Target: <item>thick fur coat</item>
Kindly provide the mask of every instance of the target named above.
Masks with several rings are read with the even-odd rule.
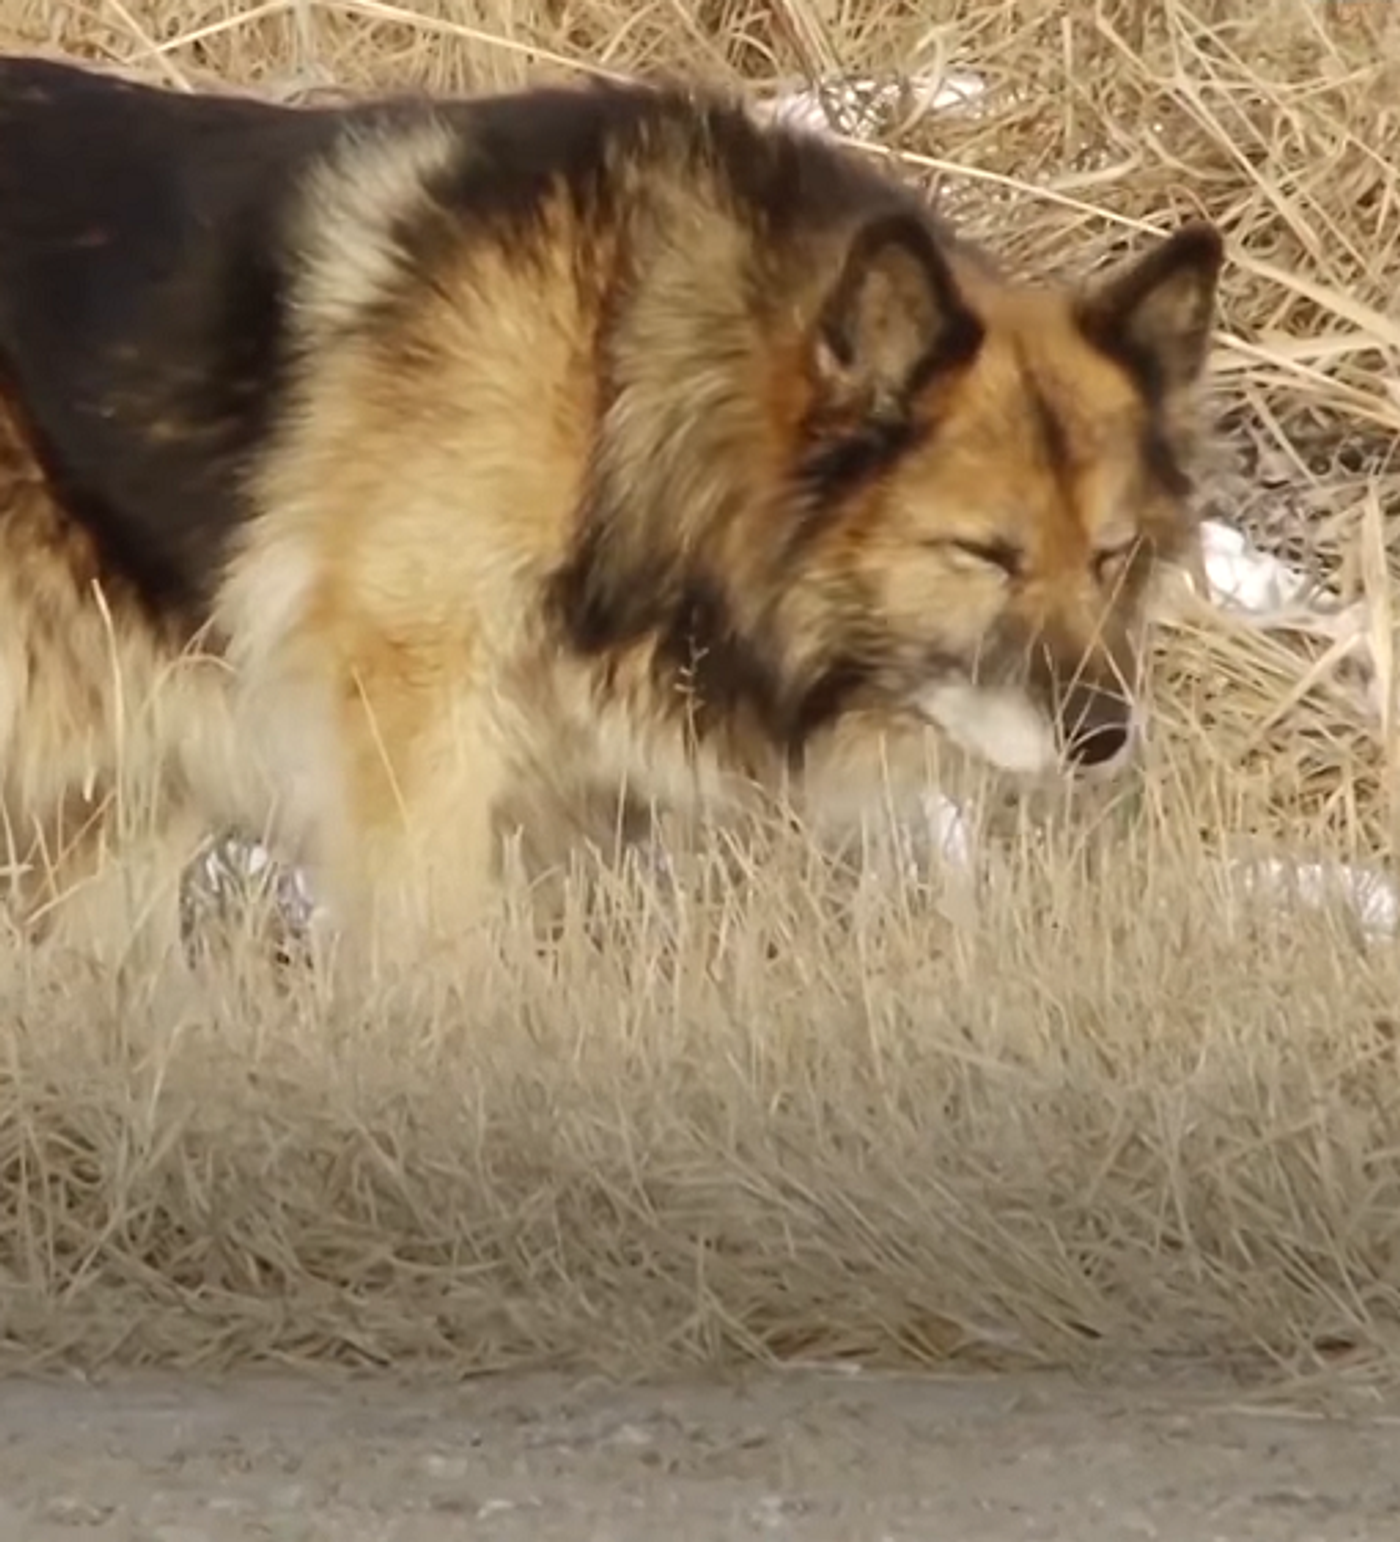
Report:
[[[1195,392],[1208,349],[1221,244],[1211,227],[1190,224],[1111,277],[1073,288],[1016,284],[934,219],[912,189],[831,143],[757,123],[737,103],[668,87],[550,89],[472,100],[399,99],[312,110],[153,89],[62,64],[14,58],[0,63],[0,778],[15,851],[90,853],[130,811],[162,840],[188,844],[213,825],[241,825],[307,865],[337,924],[395,952],[481,913],[506,826],[568,820],[581,797],[616,792],[691,808],[786,791],[811,811],[854,810],[920,774],[929,731],[1015,773],[1122,764],[1134,746],[1137,651],[1146,583],[1189,540]]]

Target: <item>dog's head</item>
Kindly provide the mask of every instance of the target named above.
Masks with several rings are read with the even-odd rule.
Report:
[[[1180,555],[1193,536],[1189,473],[1196,428],[1196,391],[1208,354],[1223,243],[1212,226],[1191,223],[1112,276],[1076,286],[1032,286],[1000,277],[985,258],[948,236],[917,199],[812,141],[752,139],[730,147],[713,192],[688,158],[688,177],[666,181],[609,296],[606,332],[588,356],[598,364],[602,417],[574,546],[555,580],[556,609],[573,650],[613,660],[598,680],[641,679],[653,705],[684,712],[693,730],[802,757],[817,734],[858,717],[934,723],[978,756],[1017,773],[1121,764],[1134,741],[1137,658],[1147,585],[1157,562]]]
[[[1031,289],[1000,280],[940,242],[917,214],[896,213],[859,224],[823,284],[814,285],[801,339],[803,396],[795,421],[795,494],[781,520],[782,597],[773,611],[780,650],[836,701],[838,680],[886,706],[924,716],[965,747],[1003,769],[1034,774],[1058,767],[1113,769],[1127,760],[1135,735],[1135,684],[1145,588],[1156,562],[1179,555],[1192,534],[1188,469],[1194,426],[1193,396],[1207,357],[1223,243],[1208,224],[1188,224],[1114,277],[1077,289]]]

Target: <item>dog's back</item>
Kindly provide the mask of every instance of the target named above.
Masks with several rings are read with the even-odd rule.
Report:
[[[130,581],[154,617],[198,623],[239,515],[238,475],[242,457],[269,427],[286,328],[283,214],[300,166],[326,147],[347,119],[344,109],[292,109],[237,96],[193,95],[132,83],[82,68],[36,59],[0,59],[0,374],[58,496],[94,537],[109,567]],[[406,102],[363,109],[362,116],[414,110]]]

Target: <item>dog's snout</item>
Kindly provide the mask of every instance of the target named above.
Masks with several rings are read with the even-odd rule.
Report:
[[[1127,748],[1132,734],[1132,704],[1122,692],[1091,685],[1079,685],[1067,693],[1060,712],[1061,730],[1065,752],[1071,761],[1082,767],[1096,767],[1111,761]]]

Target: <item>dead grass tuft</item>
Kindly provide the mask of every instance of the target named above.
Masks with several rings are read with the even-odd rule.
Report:
[[[5,1344],[17,1361],[216,1363],[266,1357],[485,1369],[531,1360],[618,1370],[738,1357],[1061,1362],[1124,1353],[1267,1355],[1294,1368],[1326,1353],[1394,1351],[1400,1120],[1393,1097],[1400,964],[1353,933],[1341,907],[1307,910],[1246,892],[1151,808],[1089,838],[1052,828],[993,863],[968,909],[945,919],[936,886],[853,883],[798,845],[748,852],[737,874],[712,861],[677,893],[637,872],[604,878],[604,936],[577,906],[548,953],[507,925],[463,960],[459,977],[386,983],[372,999],[328,1009],[311,979],[280,982],[250,953],[206,967],[196,989],[127,969],[104,981],[25,977],[17,960],[2,985],[7,1027],[0,1101]]]
[[[1371,646],[1377,677],[1316,626],[1251,628],[1198,604],[1178,607],[1160,650],[1152,763],[1133,790],[1094,810],[1005,811],[986,799],[988,864],[973,886],[852,878],[793,841],[704,852],[677,886],[640,870],[603,876],[603,926],[572,900],[557,945],[543,951],[507,924],[446,977],[396,981],[355,1005],[326,1001],[314,976],[277,977],[252,946],[209,958],[194,983],[129,967],[78,979],[11,950],[0,963],[0,1341],[12,1361],[428,1360],[460,1371],[543,1361],[646,1368],[739,1356],[1062,1361],[1125,1354],[1262,1354],[1293,1369],[1352,1355],[1384,1370],[1400,1365],[1400,1131],[1395,1097],[1400,966],[1394,946],[1367,941],[1341,903],[1306,906],[1247,888],[1233,857],[1305,855],[1391,865],[1397,467],[1400,238],[1400,9],[1382,0],[1108,0],[1015,7],[988,0],[408,0],[111,1],[95,8],[0,0],[0,42],[64,51],[179,84],[237,83],[288,96],[395,84],[474,90],[583,69],[719,75],[763,92],[838,72],[977,71],[989,85],[975,111],[896,114],[872,142],[1015,265],[1048,269],[1109,260],[1140,232],[1200,211],[1222,224],[1232,244],[1217,365],[1224,454],[1209,509],[1314,571]]]

